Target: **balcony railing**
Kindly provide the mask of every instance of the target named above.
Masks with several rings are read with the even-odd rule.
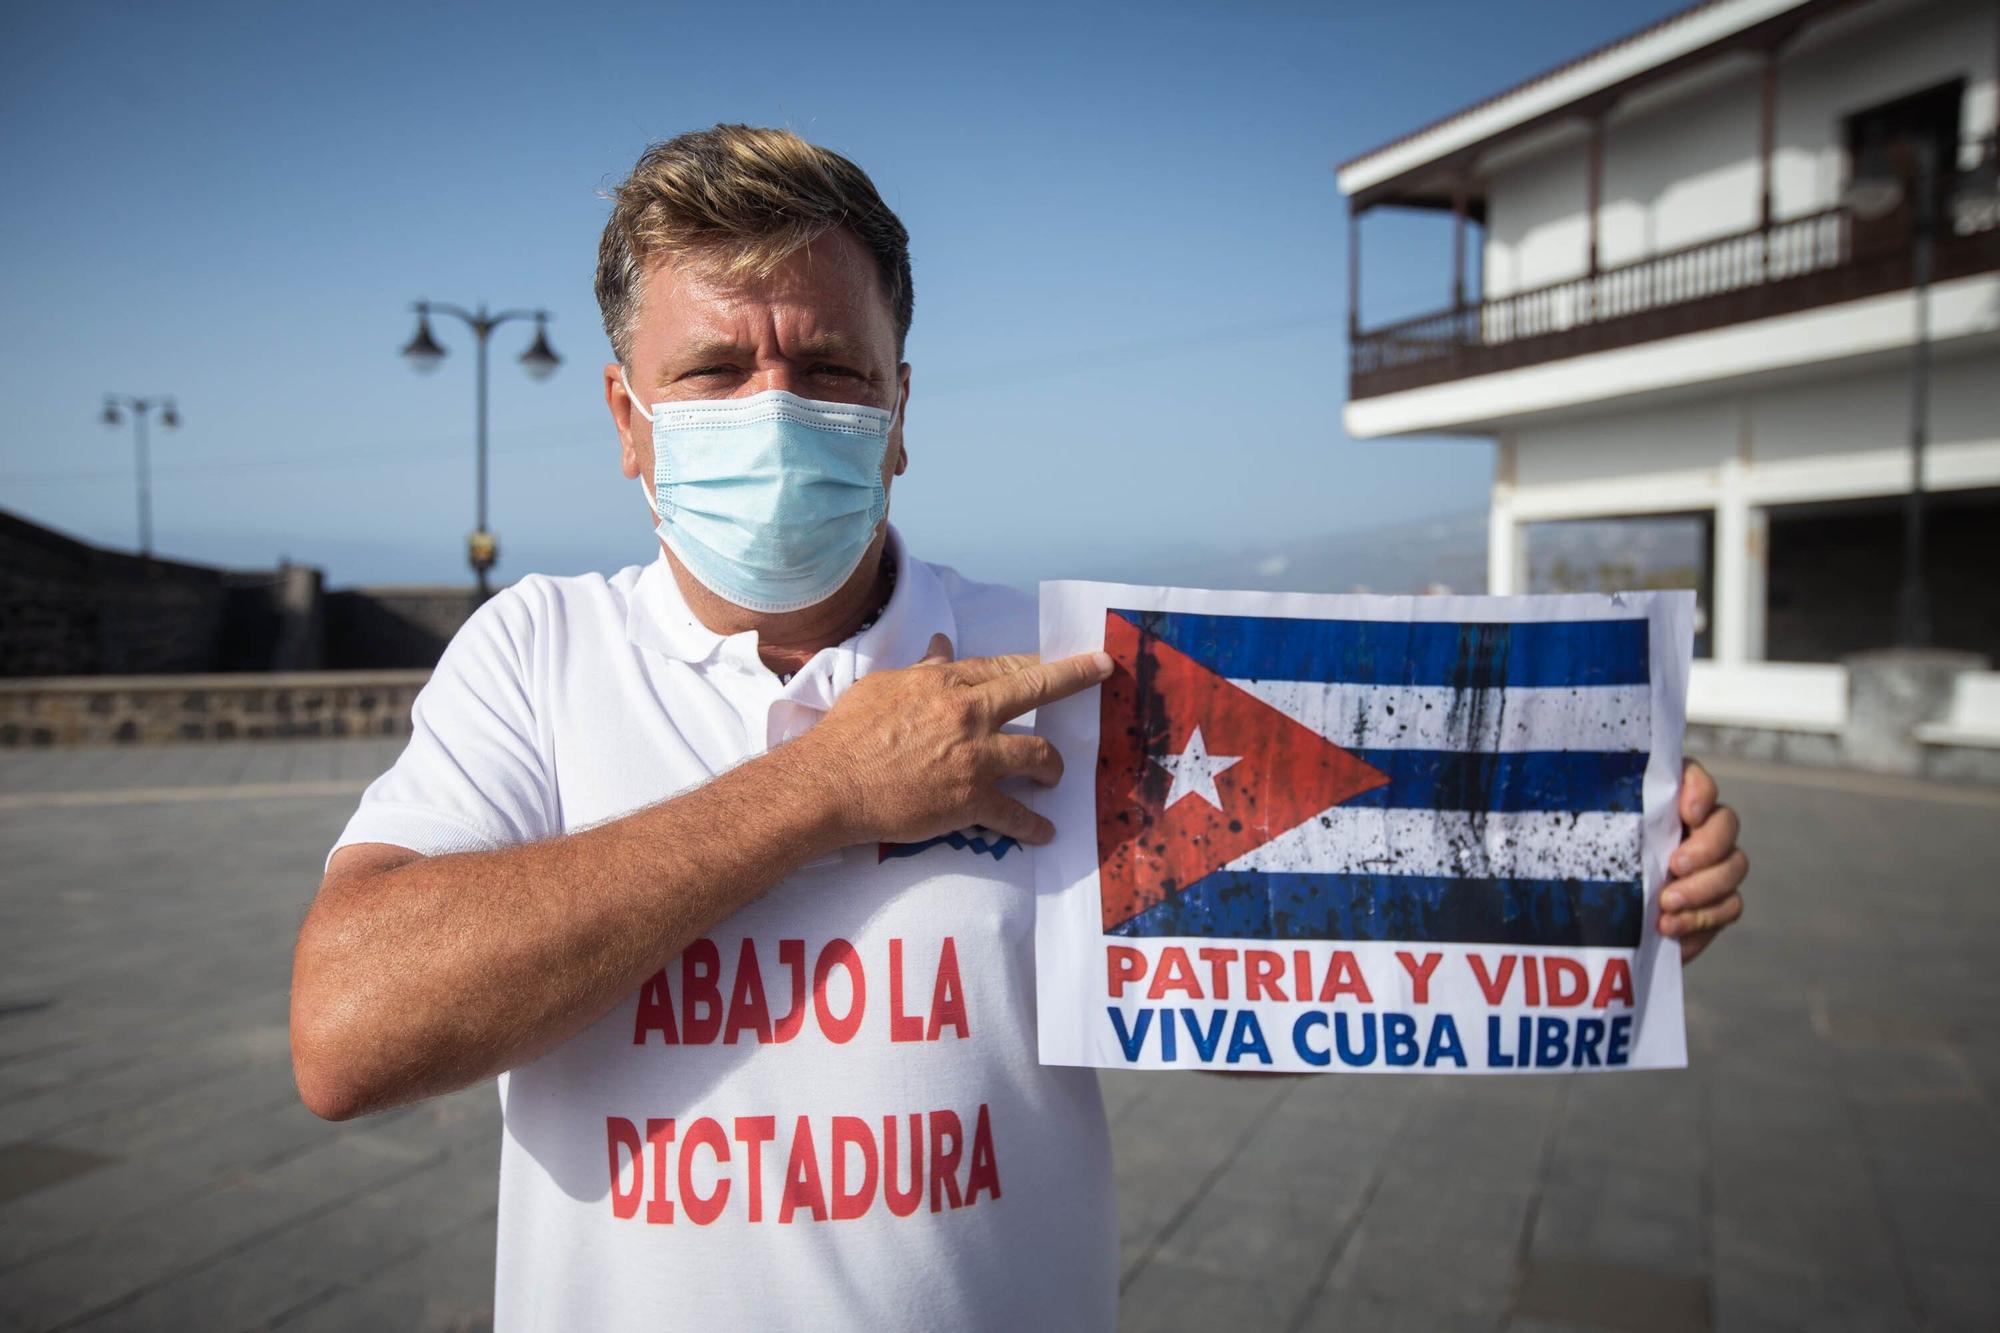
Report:
[[[1827,305],[1909,287],[1913,251],[1907,228],[1859,228],[1843,209],[1832,209],[1647,258],[1598,273],[1362,332],[1350,339],[1350,398],[1367,398]],[[1934,270],[1937,281],[2000,268],[2000,222],[1990,207],[1982,212],[1962,211],[1939,229]]]

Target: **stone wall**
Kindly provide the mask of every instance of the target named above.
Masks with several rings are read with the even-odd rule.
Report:
[[[282,564],[274,570],[230,570],[100,548],[0,511],[0,678],[175,672],[297,670],[318,667],[321,573],[310,567]]]
[[[147,559],[97,548],[0,512],[0,676],[213,669],[230,599],[224,571],[165,560]]]
[[[478,603],[471,587],[381,587],[325,592],[320,570],[284,562],[274,570],[229,570],[105,549],[0,511],[0,678],[177,673],[429,668]]]
[[[122,744],[243,738],[396,736],[409,732],[411,703],[430,673],[426,670],[50,678],[0,682],[0,749],[102,743]]]

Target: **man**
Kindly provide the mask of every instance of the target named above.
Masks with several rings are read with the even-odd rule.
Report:
[[[783,131],[721,126],[651,147],[616,192],[596,284],[616,361],[603,374],[625,476],[639,481],[662,542],[653,563],[606,577],[524,578],[481,608],[454,639],[415,706],[408,750],[366,793],[335,849],[297,945],[291,1030],[301,1096],[321,1116],[355,1116],[498,1077],[505,1115],[495,1313],[501,1330],[691,1327],[1110,1328],[1115,1316],[1116,1243],[1107,1136],[1093,1073],[1036,1063],[1030,851],[1056,834],[1021,798],[1060,777],[1060,759],[1019,723],[1033,708],[1100,683],[1111,669],[1102,653],[1038,664],[1033,599],[917,561],[885,521],[889,488],[904,468],[911,286],[906,233],[858,167]],[[1662,905],[1689,958],[1740,912],[1737,822],[1696,767],[1681,793],[1689,835]]]

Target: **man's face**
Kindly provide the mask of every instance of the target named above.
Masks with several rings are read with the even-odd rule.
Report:
[[[725,281],[696,264],[655,263],[644,276],[633,325],[629,374],[633,393],[647,405],[681,400],[741,398],[777,388],[808,399],[855,403],[891,411],[907,403],[910,368],[898,362],[894,320],[871,257],[858,240],[842,229],[825,234],[767,278]],[[655,475],[651,425],[625,396],[616,363],[605,366],[606,399],[622,438],[621,469],[628,479]],[[906,467],[901,414],[892,429],[883,464],[885,489]]]

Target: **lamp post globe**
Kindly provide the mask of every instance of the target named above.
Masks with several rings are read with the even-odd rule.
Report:
[[[545,315],[538,313],[536,336],[530,347],[520,355],[519,361],[525,372],[532,378],[539,381],[549,379],[561,364],[561,358],[554,352],[547,339],[545,324]]]
[[[436,370],[446,355],[446,351],[433,337],[428,321],[428,305],[420,302],[415,306],[419,317],[416,332],[407,344],[401,349],[401,353],[419,373],[430,373]]]

